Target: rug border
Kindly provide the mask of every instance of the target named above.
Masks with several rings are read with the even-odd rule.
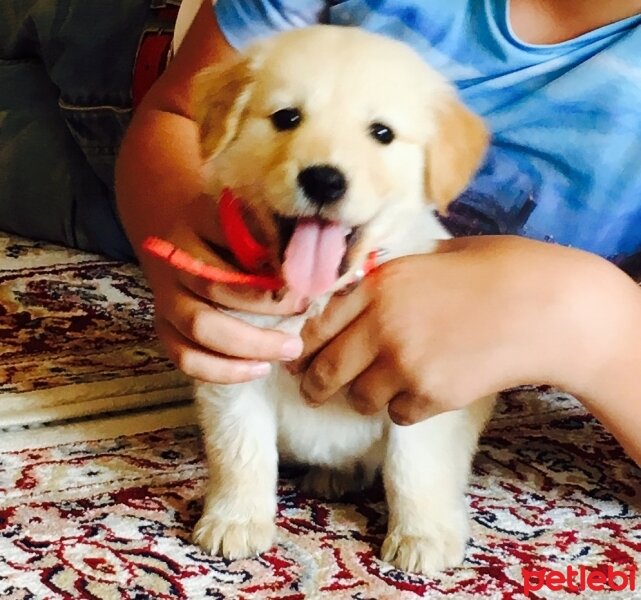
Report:
[[[155,409],[146,408],[143,411],[112,416],[94,417],[77,422],[11,431],[0,432],[0,452],[15,452],[74,443],[116,438],[122,436],[128,436],[160,430],[196,425],[198,421],[195,404],[190,401],[178,406],[162,407]]]

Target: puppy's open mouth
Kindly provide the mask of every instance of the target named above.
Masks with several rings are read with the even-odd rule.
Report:
[[[278,227],[283,276],[289,288],[296,293],[308,298],[320,295],[328,291],[336,281],[349,267],[349,251],[354,245],[360,233],[360,227],[349,227],[341,223],[314,217],[285,217],[278,215],[276,219]]]

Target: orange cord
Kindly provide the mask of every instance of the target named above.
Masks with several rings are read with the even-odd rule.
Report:
[[[281,289],[284,285],[283,280],[278,276],[256,274],[268,264],[269,250],[254,239],[244,221],[240,204],[238,199],[229,188],[224,188],[221,194],[218,207],[221,227],[228,246],[240,265],[250,273],[235,272],[211,266],[196,258],[167,241],[153,236],[145,239],[142,245],[144,251],[187,273],[217,283],[243,285],[251,286],[268,291]],[[363,277],[376,268],[378,261],[379,251],[372,251],[368,255],[361,272]]]
[[[169,242],[156,237],[148,237],[143,243],[142,247],[144,251],[166,262],[172,266],[192,275],[206,279],[213,282],[228,284],[246,285],[265,290],[280,290],[283,286],[283,281],[278,277],[249,274],[229,271],[209,265],[185,252]]]

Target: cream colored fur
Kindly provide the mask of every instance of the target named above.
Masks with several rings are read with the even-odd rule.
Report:
[[[297,186],[296,175],[305,166],[328,163],[342,168],[350,185],[344,198],[323,211],[323,217],[362,227],[362,235],[350,258],[350,269],[335,285],[336,290],[348,283],[371,249],[386,248],[389,258],[432,251],[436,240],[448,237],[433,213],[435,207],[445,211],[449,201],[462,191],[480,161],[487,141],[482,123],[461,105],[450,85],[403,44],[354,29],[318,25],[261,42],[230,63],[209,69],[199,76],[194,92],[197,118],[201,127],[206,177],[215,198],[223,184],[232,187],[252,208],[278,263],[274,213],[310,215],[313,209]],[[382,469],[389,510],[389,526],[381,557],[401,569],[431,574],[462,562],[468,533],[465,493],[471,463],[479,435],[491,412],[493,398],[483,399],[465,410],[446,413],[409,427],[395,426],[385,413],[368,417],[353,412],[343,391],[319,408],[309,408],[299,394],[299,380],[277,364],[267,379],[236,385],[196,384],[196,393],[211,474],[203,513],[193,537],[206,550],[233,559],[266,551],[275,541],[276,488],[278,459],[311,465],[304,489],[330,497],[371,484],[377,471]],[[307,319],[323,310],[329,295],[315,299],[307,313],[287,319],[238,313],[238,317],[262,326],[298,333]],[[302,126],[292,131],[276,131],[268,117],[286,106],[302,109]],[[382,122],[393,128],[397,136],[389,146],[375,142],[367,131],[371,122]]]

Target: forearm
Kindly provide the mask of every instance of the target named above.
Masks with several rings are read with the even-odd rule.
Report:
[[[597,280],[599,289],[595,295],[593,313],[593,336],[585,340],[586,346],[579,355],[587,355],[587,364],[577,364],[576,369],[584,376],[575,378],[574,393],[617,439],[629,455],[637,464],[641,465],[641,288],[624,274],[608,264],[609,271]]]
[[[143,239],[151,234],[162,235],[168,231],[189,203],[202,192],[202,178],[200,172],[201,159],[199,153],[197,128],[194,122],[186,116],[153,108],[137,116],[132,125],[122,146],[116,169],[116,187],[118,207],[122,221],[134,248],[137,252]]]
[[[145,237],[151,234],[164,234],[184,215],[187,208],[203,191],[203,179],[200,171],[202,162],[199,146],[198,128],[192,117],[192,106],[191,90],[193,78],[200,69],[219,62],[232,55],[233,51],[224,38],[214,18],[210,2],[203,3],[179,50],[166,71],[154,85],[138,108],[122,145],[116,168],[116,187],[118,207],[124,225],[136,251]]]
[[[619,442],[627,454],[641,467],[641,391],[641,382],[638,376],[634,378],[629,377],[630,373],[622,373],[624,380],[611,379],[605,382],[604,389],[599,393],[592,394],[592,398],[586,395],[582,400],[587,409],[594,414]],[[613,372],[615,377],[620,373]]]
[[[481,282],[471,287],[476,313],[485,317],[463,326],[468,341],[484,331],[483,339],[492,338],[492,360],[484,365],[475,379],[482,395],[491,393],[500,386],[504,389],[524,384],[550,384],[575,396],[608,428],[635,461],[641,465],[641,287],[616,266],[592,254],[565,247],[512,236],[461,238],[443,243],[442,250],[456,258],[456,253],[473,259],[474,270],[451,269],[459,278]],[[490,293],[483,289],[483,282],[491,281]],[[458,302],[454,298],[449,304],[456,307]],[[430,276],[423,276],[423,280],[430,282]],[[466,312],[457,315],[460,321]]]

